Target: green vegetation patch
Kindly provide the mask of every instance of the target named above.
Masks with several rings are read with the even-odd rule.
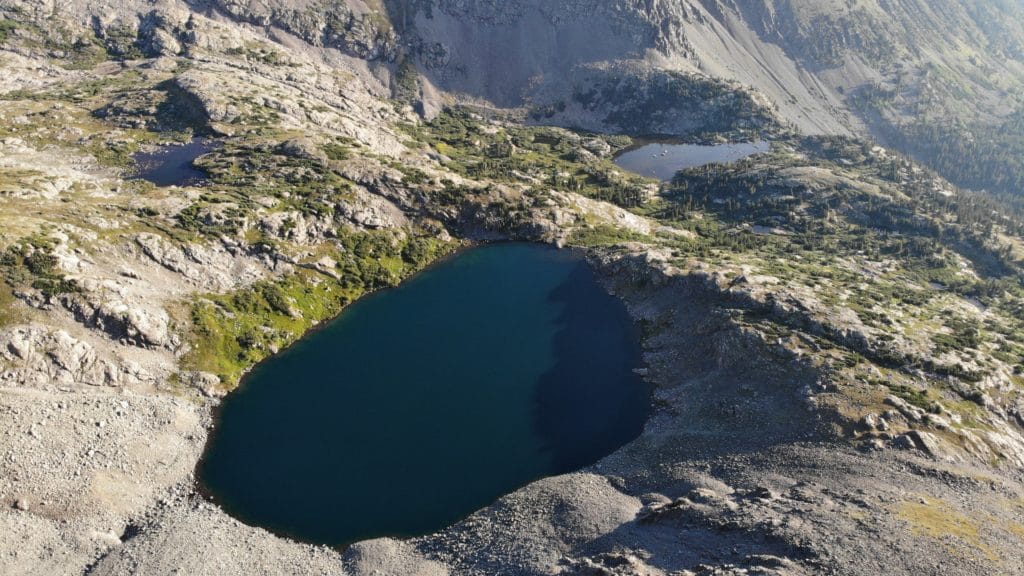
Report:
[[[921,499],[921,502],[903,502],[896,509],[897,516],[909,524],[911,531],[916,535],[942,540],[954,539],[967,546],[972,555],[980,555],[991,561],[998,561],[999,557],[985,542],[982,536],[982,525],[980,521],[960,513],[946,501]]]
[[[10,286],[4,284],[0,284],[0,328],[10,325],[18,323],[24,320],[24,315],[22,311],[18,309],[20,305]]]
[[[594,226],[587,226],[576,230],[569,239],[570,244],[582,247],[590,247],[609,246],[631,242],[643,241],[649,239],[645,236],[607,223]]]
[[[66,278],[57,268],[58,261],[53,252],[56,243],[51,239],[41,236],[34,236],[25,239],[9,247],[0,254],[0,269],[7,284],[15,288],[23,288],[30,287],[38,290],[48,297],[70,293],[79,292],[80,288],[74,280]]]
[[[259,207],[251,191],[257,190],[263,195],[273,199],[275,211],[295,211],[308,216],[333,216],[336,204],[352,198],[354,184],[335,169],[334,163],[347,157],[349,147],[343,142],[328,143],[324,158],[319,158],[311,152],[288,150],[277,141],[266,138],[248,138],[225,141],[223,145],[195,161],[195,165],[207,173],[211,184],[198,201],[178,215],[178,225],[184,229],[210,236],[237,233],[245,222]],[[230,204],[229,208],[214,220],[203,217],[211,208],[219,204]]]
[[[432,148],[449,159],[447,167],[466,177],[510,183],[527,184],[546,189],[570,192],[632,208],[642,204],[653,181],[624,171],[612,163],[612,153],[625,147],[632,141],[627,138],[575,133],[564,129],[545,127],[529,127],[510,124],[499,125],[484,123],[480,117],[467,109],[449,109],[429,123],[417,126],[403,125],[404,130],[417,141]]]
[[[299,267],[294,274],[277,280],[262,281],[248,288],[224,295],[206,295],[192,304],[189,317],[194,328],[192,352],[183,360],[186,368],[217,374],[226,388],[233,388],[250,367],[292,343],[316,324],[339,314],[345,306],[368,292],[397,285],[401,280],[451,251],[454,246],[426,236],[401,240],[389,233],[379,232],[347,233],[341,240],[341,250],[326,254],[338,263],[333,270],[315,270]]]
[[[6,42],[18,27],[18,23],[12,20],[6,19],[0,19],[0,43]]]
[[[251,366],[292,342],[311,327],[315,322],[337,314],[343,306],[362,292],[345,289],[336,283],[325,281],[310,272],[303,271],[277,282],[264,282],[245,290],[225,295],[210,295],[193,304],[191,318],[195,336],[194,349],[184,362],[187,367],[217,374],[228,388],[237,384],[243,373]]]
[[[931,338],[935,346],[935,353],[940,354],[956,351],[963,351],[969,349],[977,349],[982,343],[981,333],[972,322],[956,317],[946,319],[945,325],[950,329],[951,333],[933,333]]]
[[[877,379],[872,383],[887,387],[893,395],[905,401],[909,404],[930,412],[934,411],[935,403],[931,398],[927,390],[922,390],[910,387],[904,384],[900,384],[885,380]]]

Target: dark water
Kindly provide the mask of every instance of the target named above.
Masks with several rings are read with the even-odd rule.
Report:
[[[226,399],[219,424],[199,471],[201,480],[217,502],[241,520],[309,542],[338,545],[372,537],[421,535],[439,530],[532,480],[588,466],[640,434],[649,403],[649,389],[632,371],[640,362],[639,342],[622,304],[601,289],[588,265],[576,254],[536,245],[500,244],[470,250],[421,274],[396,289],[373,295],[352,305],[340,318],[254,371],[240,389]]]
[[[746,143],[710,145],[652,143],[625,151],[615,158],[615,163],[621,167],[632,172],[666,181],[671,180],[678,171],[713,163],[725,163],[739,160],[756,153],[770,151],[770,143],[766,142]]]
[[[153,152],[141,152],[134,155],[138,168],[135,178],[147,180],[158,186],[183,186],[199,184],[206,179],[206,174],[192,165],[195,159],[213,150],[216,145],[204,138],[196,138],[187,143],[164,146]]]

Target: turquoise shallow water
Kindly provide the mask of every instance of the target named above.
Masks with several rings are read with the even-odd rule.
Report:
[[[354,303],[335,321],[259,367],[225,400],[218,425],[199,470],[200,480],[211,497],[240,520],[306,541],[334,545],[385,535],[412,536],[439,530],[532,480],[585,467],[639,435],[649,406],[649,388],[631,371],[640,365],[640,345],[623,305],[597,285],[592,270],[577,254],[537,245],[499,244],[467,251],[392,289]]]

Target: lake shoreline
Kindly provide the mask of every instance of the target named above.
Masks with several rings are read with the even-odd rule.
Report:
[[[512,246],[517,245],[538,247],[542,250],[562,253],[569,252],[578,255],[580,264],[593,274],[599,291],[605,296],[619,302],[621,298],[609,292],[603,281],[597,277],[598,269],[593,266],[591,251],[578,248],[561,248],[549,243],[543,243],[506,240],[500,241],[469,243],[440,258],[403,280],[398,285],[381,289],[365,294],[345,307],[338,315],[311,328],[288,347],[265,359],[248,370],[236,389],[228,393],[228,397],[240,391],[244,391],[261,369],[272,360],[278,360],[287,352],[292,352],[297,345],[308,342],[311,337],[343,320],[351,305],[360,303],[364,306],[375,298],[379,298],[390,292],[406,286],[410,282],[421,276],[446,264],[470,251],[498,245]],[[204,500],[225,510],[227,504],[222,495],[202,480],[202,471],[209,465],[213,450],[224,431],[224,411],[228,401],[226,397],[210,407],[210,416],[207,440],[196,466],[194,490]],[[255,522],[250,525],[263,528],[275,534],[297,542],[319,545],[325,545],[321,541],[305,537],[294,531],[272,528]],[[636,360],[631,363],[631,373],[639,375],[644,365],[641,340],[636,342]],[[626,313],[630,337],[640,339],[641,333],[633,317]],[[419,534],[403,534],[398,532],[377,534],[372,538],[385,537],[407,539],[423,537]],[[538,478],[532,478],[517,484],[511,491],[517,490],[530,483],[535,482]],[[645,413],[650,411],[650,389],[643,394],[648,399],[644,401]],[[360,538],[351,543],[329,547],[342,551],[352,544],[366,539]],[[495,501],[491,500],[473,510],[485,508]],[[643,378],[638,376],[638,382],[644,382]],[[499,494],[495,499],[503,497]]]
[[[635,144],[617,153],[612,160],[618,167],[632,173],[666,182],[671,182],[680,171],[718,164],[727,164],[740,161],[753,155],[770,151],[772,142],[763,140],[754,142],[728,142],[709,145],[678,142],[670,140],[638,140]]]

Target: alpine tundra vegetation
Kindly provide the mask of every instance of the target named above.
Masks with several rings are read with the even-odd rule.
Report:
[[[0,575],[471,575],[1024,574],[1024,5],[1011,0],[0,0]],[[642,357],[632,374],[650,387],[649,416],[639,436],[585,467],[534,481],[435,531],[345,544],[236,520],[211,497],[200,478],[227,398],[259,363],[286,360],[277,355],[366,295],[390,288],[479,244],[504,240],[544,243],[583,254],[600,285],[624,305],[639,334]],[[671,162],[670,145],[756,146],[756,153],[683,168],[666,180],[628,171],[616,159],[653,142],[651,162]],[[372,355],[398,366],[406,360],[396,338]],[[395,513],[398,497],[361,513]],[[388,463],[413,479],[417,469]],[[337,406],[338,419],[360,406]]]

